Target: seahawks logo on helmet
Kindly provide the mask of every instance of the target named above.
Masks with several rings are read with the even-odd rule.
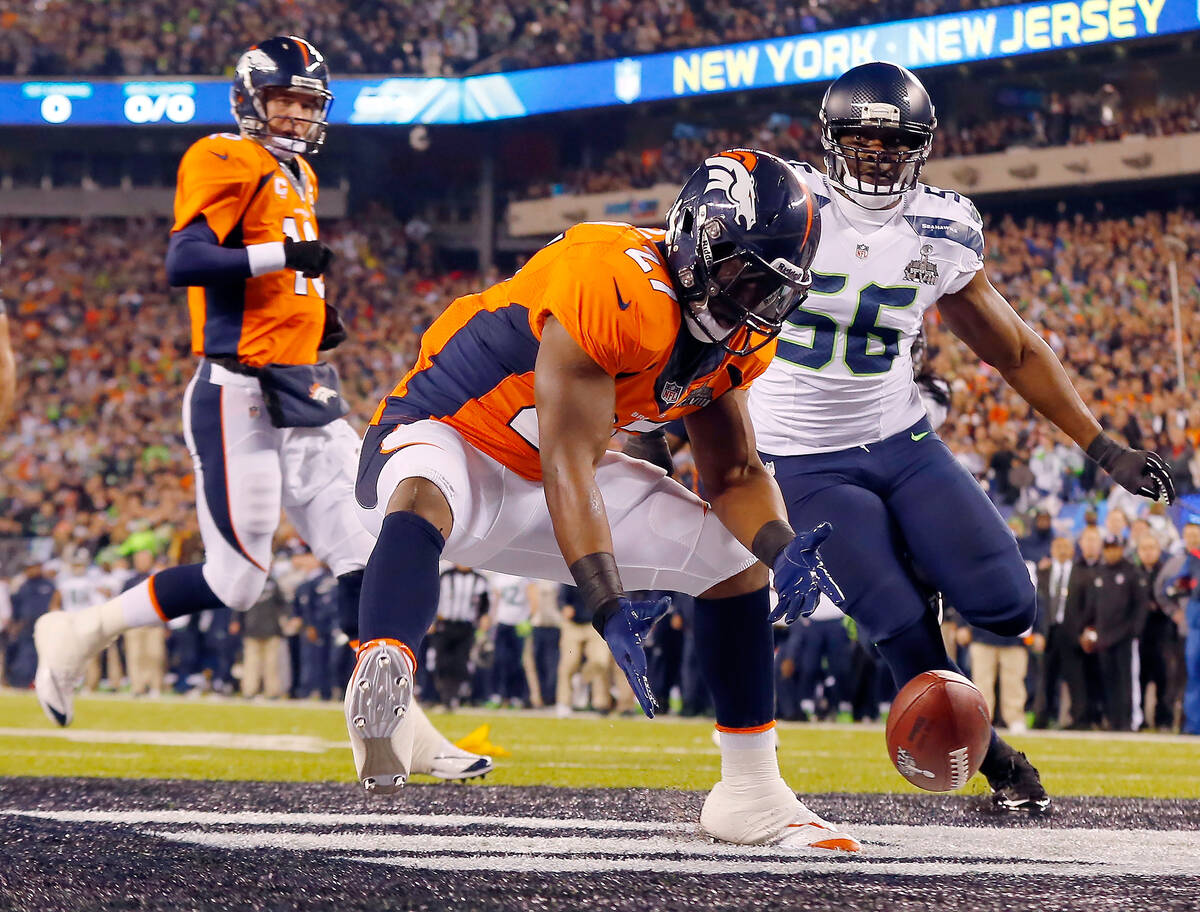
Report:
[[[937,122],[932,100],[919,79],[903,66],[884,62],[872,62],[851,68],[831,84],[825,93],[819,113],[826,168],[829,179],[853,201],[868,208],[882,208],[917,185],[921,171],[928,159]],[[845,140],[850,137],[877,140],[877,145]]]

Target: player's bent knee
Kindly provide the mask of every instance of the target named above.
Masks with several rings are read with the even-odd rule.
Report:
[[[700,598],[711,599],[718,599],[734,597],[757,591],[767,585],[769,581],[767,569],[762,563],[756,563],[744,570],[716,584],[701,594]]]
[[[995,569],[979,573],[967,594],[951,599],[956,610],[972,624],[1002,636],[1020,636],[1035,624],[1037,608],[1036,591],[1022,563],[1016,567],[999,572]]]
[[[387,514],[404,511],[414,513],[432,524],[444,538],[448,538],[452,530],[453,523],[452,512],[445,496],[437,485],[431,480],[420,477],[413,477],[402,480],[388,501]]]
[[[246,611],[257,602],[267,582],[268,574],[254,566],[246,563],[232,572],[224,569],[212,574],[205,573],[205,580],[213,592],[222,603],[233,610]]]

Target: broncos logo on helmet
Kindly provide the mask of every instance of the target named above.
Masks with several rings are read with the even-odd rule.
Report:
[[[333,96],[329,89],[329,73],[323,56],[310,42],[295,36],[279,36],[249,48],[238,60],[230,93],[231,110],[241,132],[284,156],[300,153],[315,154],[324,142],[328,126],[328,118]],[[318,116],[312,119],[292,116],[291,120],[304,126],[304,135],[299,137],[279,135],[271,130],[267,108],[267,93],[272,89],[307,94],[313,97]]]
[[[691,334],[702,341],[718,344],[733,355],[747,355],[766,345],[779,334],[787,317],[802,303],[812,282],[809,270],[820,236],[819,209],[803,184],[784,161],[764,151],[737,149],[709,157],[689,179],[667,215],[667,260],[681,293],[685,322]]]

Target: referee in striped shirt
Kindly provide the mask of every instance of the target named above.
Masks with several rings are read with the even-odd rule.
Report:
[[[441,703],[449,710],[459,707],[462,687],[469,679],[469,659],[476,629],[480,619],[489,609],[488,583],[482,575],[469,568],[456,565],[440,573],[440,595],[434,637],[435,663],[434,676]]]

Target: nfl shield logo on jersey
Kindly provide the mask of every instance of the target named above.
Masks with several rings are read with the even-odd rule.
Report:
[[[869,256],[869,246],[865,244],[858,244],[856,247],[856,258],[864,260]]]
[[[670,406],[674,405],[681,397],[685,389],[683,385],[673,382],[665,383],[660,396],[661,400],[665,405]]]
[[[615,95],[622,102],[629,103],[635,100],[641,93],[641,62],[626,57],[615,65]]]

